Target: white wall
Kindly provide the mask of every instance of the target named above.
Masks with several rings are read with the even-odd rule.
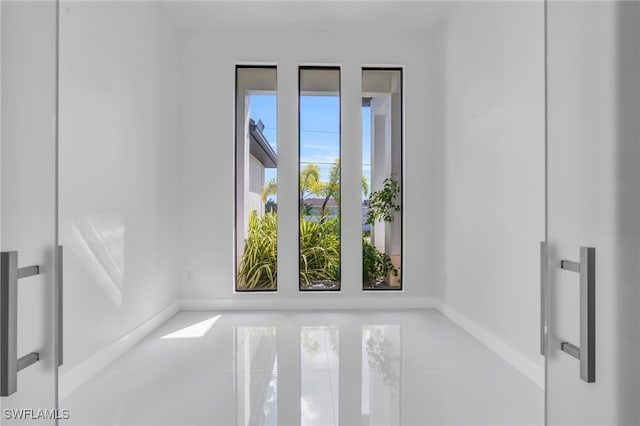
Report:
[[[285,307],[287,300],[295,307],[303,300],[335,307],[336,301],[359,298],[359,306],[371,306],[376,300],[414,301],[431,294],[435,275],[435,215],[432,207],[435,191],[433,105],[432,44],[419,35],[398,33],[386,34],[382,31],[367,33],[257,31],[219,32],[203,30],[186,35],[182,61],[183,73],[182,107],[183,111],[182,203],[180,252],[184,271],[193,271],[192,279],[182,278],[182,297],[189,299],[209,299],[245,301],[270,299]],[[405,65],[405,197],[404,206],[405,248],[404,293],[362,294],[360,251],[361,238],[360,167],[343,167],[343,254],[342,291],[338,294],[299,293],[297,266],[297,180],[298,66],[304,64],[342,65],[342,164],[361,164],[361,69],[363,65]],[[278,64],[278,77],[279,249],[278,292],[269,294],[234,294],[234,260],[234,169],[234,68],[237,63],[259,63]]]
[[[538,354],[539,329],[539,243],[544,237],[544,43],[542,2],[470,2],[458,4],[457,10],[438,35],[439,90],[438,129],[438,233],[438,273],[436,295],[444,304],[447,313],[472,329],[478,330],[499,346],[504,344],[532,365],[541,383],[543,358]]]
[[[62,374],[140,325],[176,300],[178,295],[177,225],[178,221],[179,159],[179,96],[178,33],[159,5],[148,2],[61,2],[60,22],[60,241],[65,247],[64,337],[65,361]]]

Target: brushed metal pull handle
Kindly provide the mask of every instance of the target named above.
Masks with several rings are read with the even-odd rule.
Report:
[[[57,248],[56,257],[56,301],[57,319],[56,325],[58,366],[63,365],[63,246],[59,245]]]
[[[595,383],[596,340],[595,293],[595,247],[580,247],[580,262],[578,263],[565,260],[561,261],[561,269],[576,272],[580,274],[580,345],[579,347],[569,342],[561,342],[561,350],[570,355],[580,360],[580,378],[588,383]]]
[[[547,356],[547,309],[548,275],[548,245],[546,241],[540,242],[540,355]]]
[[[18,268],[18,251],[0,252],[0,396],[9,396],[17,391],[17,372],[33,364],[39,360],[39,353],[33,352],[18,359],[17,355],[17,284],[19,279],[39,274],[41,269],[37,266]]]

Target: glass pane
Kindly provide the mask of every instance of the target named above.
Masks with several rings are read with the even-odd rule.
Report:
[[[402,239],[402,71],[398,69],[364,69],[362,75],[362,154],[362,166],[364,194],[362,211],[363,235],[363,289],[368,290],[401,290]]]
[[[300,290],[340,290],[340,93],[340,70],[336,68],[311,68],[301,67],[299,71],[300,90],[299,95],[299,210]]]
[[[236,289],[242,291],[277,290],[277,132],[276,89],[277,79],[275,67],[237,67],[236,72],[236,231],[237,275]]]

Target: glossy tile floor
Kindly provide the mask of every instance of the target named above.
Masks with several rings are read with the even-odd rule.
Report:
[[[62,425],[379,425],[543,425],[543,391],[468,334],[434,310],[404,310],[400,311],[317,312],[180,312],[129,352],[62,402],[59,407],[69,409],[72,417]]]

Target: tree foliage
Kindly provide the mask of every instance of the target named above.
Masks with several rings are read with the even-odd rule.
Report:
[[[378,250],[368,239],[363,237],[363,243],[362,241],[363,251],[362,259],[363,271],[363,282],[375,284],[385,279],[390,274],[396,277],[398,276],[398,269],[393,264],[389,255]]]
[[[368,210],[366,215],[366,219],[365,223],[369,224],[373,224],[378,221],[383,221],[389,223],[393,222],[395,212],[399,212],[401,208],[400,205],[396,204],[396,199],[400,192],[400,185],[393,175],[389,178],[386,178],[383,182],[383,188],[379,191],[372,192],[369,198]]]
[[[340,206],[340,199],[341,193],[340,188],[341,168],[339,159],[335,159],[326,182],[321,180],[321,175],[319,166],[314,163],[307,164],[300,172],[300,181],[299,185],[300,193],[300,213],[302,217],[311,215],[311,207],[305,201],[313,197],[321,198],[323,200],[320,209],[320,217],[323,222],[327,215],[327,207],[331,199],[335,200],[336,205]],[[262,203],[266,202],[269,196],[273,195],[277,195],[277,183],[274,178],[264,185],[261,191]],[[362,176],[362,190],[364,195],[368,194],[369,187],[365,176]]]

